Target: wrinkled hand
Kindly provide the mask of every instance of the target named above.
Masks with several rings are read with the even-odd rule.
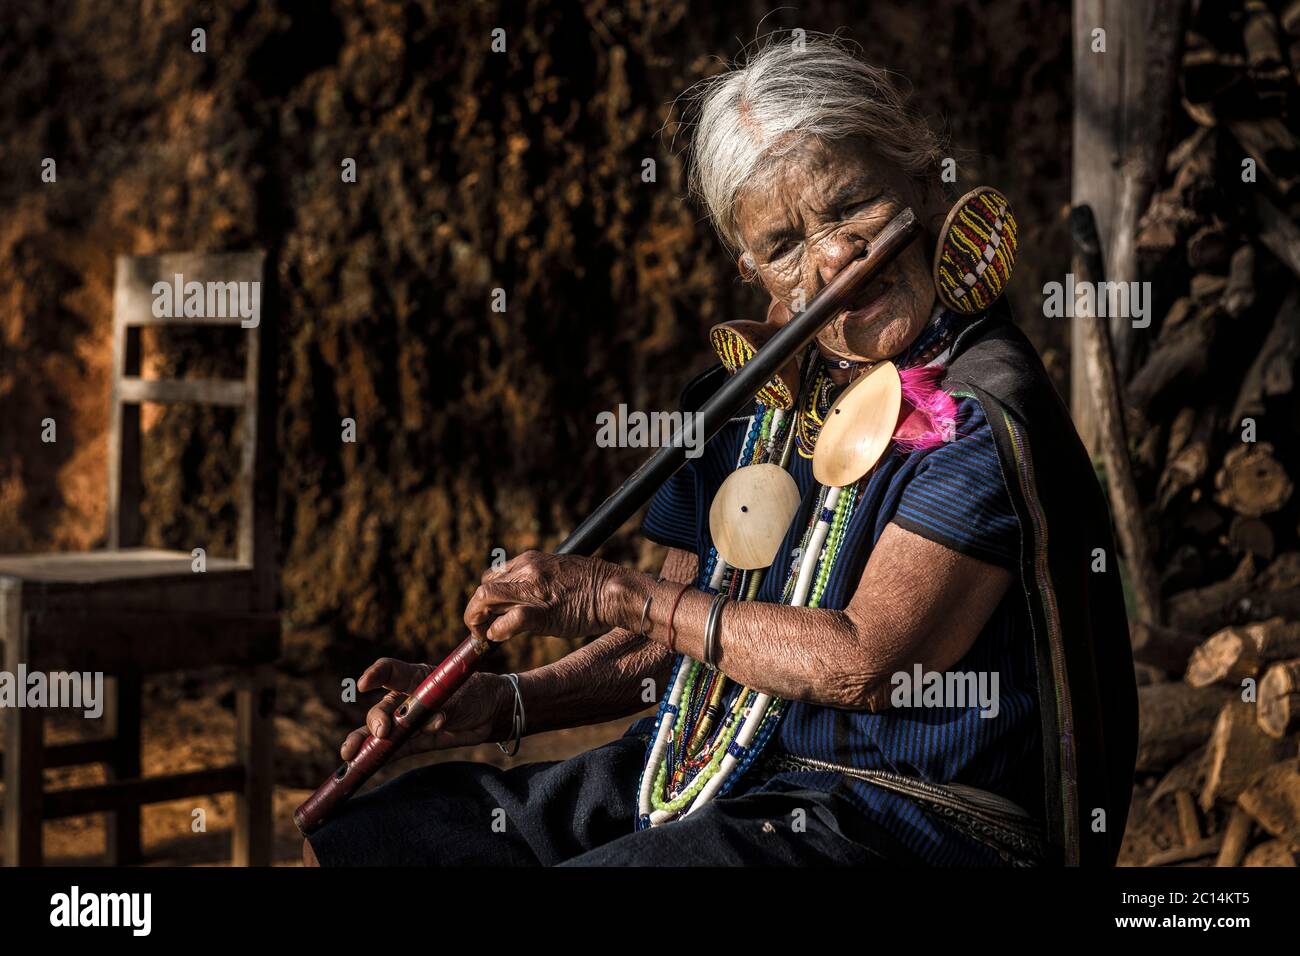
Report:
[[[503,739],[509,735],[514,692],[499,675],[475,673],[407,744],[409,752],[418,752],[479,744]],[[368,735],[385,736],[392,727],[392,714],[402,702],[433,670],[432,665],[409,663],[383,657],[370,666],[359,679],[357,689],[363,692],[383,688],[390,692],[367,713],[366,725],[351,732],[340,747],[340,754],[345,762],[352,759]]]
[[[612,563],[589,557],[528,551],[497,569],[491,569],[483,575],[482,583],[469,602],[463,619],[474,637],[500,642],[516,637],[543,635],[562,637],[583,637],[609,631],[603,604],[606,584],[622,569]]]

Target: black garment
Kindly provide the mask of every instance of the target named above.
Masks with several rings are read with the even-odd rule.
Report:
[[[503,771],[485,764],[457,762],[433,765],[404,774],[352,800],[341,814],[309,838],[313,849],[323,866],[352,865],[546,865],[594,866],[769,865],[909,865],[918,862],[878,828],[865,826],[859,811],[842,795],[793,787],[720,798],[685,819],[663,827],[632,832],[637,784],[647,744],[640,736],[628,736],[565,761],[529,764]]]
[[[1126,614],[1108,507],[1084,447],[1034,348],[1007,316],[1005,304],[1000,302],[989,316],[967,327],[957,338],[942,386],[953,395],[970,394],[979,400],[993,429],[1008,486],[1022,528],[1034,530],[1021,540],[1021,575],[1034,632],[1043,730],[1044,790],[1049,836],[1065,864],[1112,865],[1117,858],[1130,803],[1137,746],[1137,693]],[[1098,551],[1106,557],[1104,570],[1093,570]]]

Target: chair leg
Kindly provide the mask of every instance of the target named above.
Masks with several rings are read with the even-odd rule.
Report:
[[[119,676],[106,679],[106,714],[114,744],[114,755],[108,766],[108,780],[134,779],[141,776],[142,683],[139,676]],[[138,805],[105,813],[106,853],[108,865],[125,865],[139,862],[142,858],[141,841],[141,810]]]
[[[4,859],[7,866],[39,866],[42,862],[43,738],[44,715],[39,711],[24,708],[8,710],[5,722],[5,743]]]
[[[270,866],[272,861],[274,833],[273,810],[273,778],[275,684],[273,670],[267,666],[241,674],[236,691],[237,726],[237,759],[245,769],[245,786],[236,796],[236,812],[232,859],[234,866]]]
[[[7,866],[36,866],[42,863],[43,787],[43,737],[44,715],[40,710],[16,707],[4,713],[4,861]],[[26,659],[26,642],[22,624],[21,595],[19,588],[0,583],[0,641],[3,645],[5,670],[16,675],[20,663]]]

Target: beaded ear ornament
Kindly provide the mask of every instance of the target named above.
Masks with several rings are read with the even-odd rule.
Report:
[[[950,211],[941,230],[934,261],[933,278],[939,298],[946,307],[962,314],[974,314],[988,308],[1005,290],[1015,263],[1017,246],[1017,222],[1008,200],[1002,193],[992,187],[980,186],[964,195]]]
[[[748,362],[762,345],[766,343],[779,328],[774,324],[747,320],[735,320],[715,325],[710,331],[710,342],[729,373],[733,373]],[[791,359],[756,396],[756,401],[769,408],[789,409],[793,406],[799,386],[799,373],[797,359]]]

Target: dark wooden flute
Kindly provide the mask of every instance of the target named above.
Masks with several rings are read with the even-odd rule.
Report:
[[[917,235],[920,227],[912,210],[904,209],[883,228],[863,255],[848,265],[781,329],[698,410],[698,433],[711,440],[730,419],[744,411],[757,393],[789,360],[797,355],[837,315],[859,288],[879,275]],[[294,813],[294,822],[305,836],[317,831],[415,733],[446,703],[474,670],[492,642],[471,637],[464,640],[395,711],[387,737],[368,737],[352,760],[339,768]],[[687,438],[679,428],[671,442],[650,458],[568,536],[555,552],[590,555],[647,502],[660,487],[686,462]]]

